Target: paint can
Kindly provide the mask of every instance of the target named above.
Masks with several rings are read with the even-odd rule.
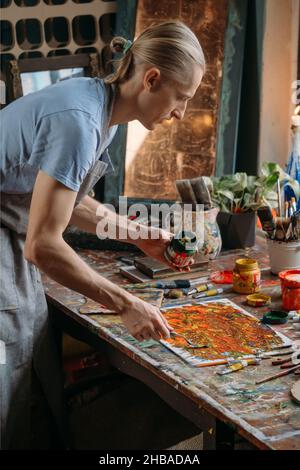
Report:
[[[288,311],[300,309],[300,269],[293,270],[284,270],[279,273],[279,277],[281,282],[282,298],[283,308]]]
[[[285,311],[281,311],[271,310],[263,315],[261,322],[267,324],[282,324],[286,323],[288,319],[288,315]]]
[[[241,258],[236,260],[235,265],[233,272],[233,290],[238,293],[245,294],[250,294],[258,292],[260,291],[261,273],[257,262],[255,259],[245,258]]]
[[[164,254],[165,257],[168,262],[175,265],[179,268],[185,267],[189,265],[197,251],[197,238],[195,233],[191,231],[182,231],[172,239],[170,243],[166,248]]]
[[[300,240],[286,242],[269,239],[267,239],[267,243],[270,261],[270,266],[272,274],[277,274],[281,271],[291,269],[295,269],[300,268]]]

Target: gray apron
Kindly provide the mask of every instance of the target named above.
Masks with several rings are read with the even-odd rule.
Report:
[[[0,449],[24,449],[30,447],[30,417],[32,366],[39,380],[50,409],[57,424],[59,434],[63,443],[65,438],[62,370],[51,324],[48,317],[47,304],[39,271],[33,264],[25,260],[23,252],[32,193],[24,194],[15,194],[1,193],[0,206],[1,212],[0,243],[0,340],[5,343],[6,363],[0,365]],[[105,172],[110,163],[98,160],[87,175],[81,186],[76,199],[76,205],[90,191]]]

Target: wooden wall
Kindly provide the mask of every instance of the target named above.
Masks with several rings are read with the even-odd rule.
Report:
[[[203,48],[207,63],[207,70],[200,88],[188,106],[184,120],[175,122],[171,125],[167,123],[160,125],[153,131],[148,133],[127,169],[125,175],[125,195],[129,197],[168,199],[176,198],[175,183],[176,179],[213,174],[215,167],[217,121],[222,78],[222,68],[224,49],[224,37],[227,23],[228,9],[228,0],[163,0],[156,2],[149,0],[140,0],[138,4],[136,24],[136,34],[155,22],[172,19],[179,19],[189,26],[197,36]],[[135,123],[128,125],[130,138],[130,126]]]

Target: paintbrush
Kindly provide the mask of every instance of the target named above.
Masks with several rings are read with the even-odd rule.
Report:
[[[269,206],[265,206],[258,208],[258,209],[257,213],[262,226],[262,229],[268,234],[269,238],[273,238],[275,233],[276,226],[274,217],[273,216],[271,209]]]
[[[208,188],[203,177],[200,177],[196,178],[190,179],[190,181],[197,203],[202,204],[204,205],[204,209],[207,210],[211,208],[212,204],[210,193]]]
[[[133,288],[138,289],[140,288],[143,289],[147,287],[162,289],[188,289],[192,288],[195,284],[199,284],[200,282],[204,282],[208,281],[209,277],[205,275],[204,277],[192,279],[191,280],[181,279],[171,281],[171,280],[152,281],[144,283],[129,284],[122,286],[125,289],[129,289]]]
[[[205,367],[210,367],[222,365],[231,365],[237,363],[238,363],[243,360],[247,361],[251,364],[253,364],[252,360],[259,359],[257,356],[253,355],[249,355],[245,357],[236,358],[218,359],[214,360],[214,362],[199,364],[195,366],[200,368]]]
[[[299,211],[295,211],[291,217],[292,226],[293,232],[293,238],[297,240],[300,238],[300,211],[298,210]]]
[[[292,197],[291,200],[292,210],[293,208],[293,212],[294,214],[297,210],[296,198],[294,197]]]
[[[276,217],[276,225],[275,236],[275,240],[282,241],[285,239],[285,232],[283,224],[283,218],[281,217]]]
[[[195,349],[207,348],[210,347],[206,344],[196,344],[194,343],[184,335],[173,330],[173,331],[170,332],[170,336],[177,336],[182,338],[186,341],[190,348]]]
[[[290,351],[271,351],[259,354],[259,358],[260,357],[263,359],[268,359],[272,357],[279,356],[281,356],[292,355],[294,351],[292,350],[288,350]]]
[[[286,233],[285,237],[287,241],[293,238],[293,228],[291,220],[286,231]]]
[[[260,384],[267,382],[280,377],[287,375],[292,372],[300,368],[300,364],[285,370],[281,372],[274,375],[269,376],[256,382],[257,385]]]
[[[176,180],[176,186],[178,193],[180,196],[182,202],[185,203],[189,203],[193,205],[193,207],[195,207],[197,203],[197,202],[190,180],[186,179],[185,179],[181,180]]]
[[[286,201],[285,202],[284,214],[285,218],[288,218],[289,216],[289,203],[290,202]]]
[[[277,190],[278,206],[278,214],[281,219],[282,216],[282,209],[281,196],[280,181],[278,176],[277,183]]]

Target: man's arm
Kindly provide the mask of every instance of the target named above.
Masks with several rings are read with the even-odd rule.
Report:
[[[116,235],[114,239],[128,242],[129,243],[135,244],[136,241],[127,236],[126,239],[119,237],[119,228],[127,229],[126,228],[129,222],[132,229],[138,229],[140,225],[134,221],[128,221],[127,217],[119,215],[108,208],[104,205],[89,196],[85,196],[81,201],[74,209],[69,223],[86,232],[96,234],[97,224],[103,219],[105,219],[107,225],[109,224],[116,227]]]
[[[89,196],[85,196],[79,204],[74,209],[71,218],[70,223],[76,226],[82,230],[88,232],[95,234],[98,222],[105,218],[106,224],[117,228],[114,232],[114,236],[109,238],[133,244],[143,251],[146,255],[155,259],[167,265],[176,271],[189,271],[189,267],[183,268],[179,268],[167,262],[164,252],[171,239],[171,234],[167,231],[142,225],[134,221],[129,221],[126,216],[120,216]],[[131,234],[138,233],[143,229],[145,235],[136,239],[131,238]],[[118,229],[123,229],[120,237]],[[129,227],[130,230],[125,230]],[[192,260],[190,264],[194,262]]]
[[[64,240],[62,234],[70,221],[77,193],[67,188],[42,171],[39,171],[33,193],[29,217],[29,223],[24,252],[25,258],[34,264],[53,279],[61,284],[105,305],[112,310],[120,314],[130,333],[138,339],[150,338],[159,339],[160,335],[169,337],[169,328],[159,309],[137,298],[101,276],[87,265]]]

